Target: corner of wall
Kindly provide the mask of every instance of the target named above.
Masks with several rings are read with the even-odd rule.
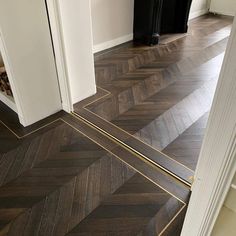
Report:
[[[208,13],[209,9],[208,11],[208,8],[204,9],[202,9],[197,11],[191,12],[190,11],[189,20],[190,20],[198,17],[207,13]]]
[[[133,38],[133,34],[127,34],[129,35],[125,35],[121,37],[108,41],[104,42],[100,44],[97,44],[93,46],[93,53],[95,53],[111,48],[116,46],[127,42],[132,40]]]

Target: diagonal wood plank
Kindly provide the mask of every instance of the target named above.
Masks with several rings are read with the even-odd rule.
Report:
[[[147,181],[141,175],[135,175],[108,198],[104,200],[100,206],[92,213],[87,217],[71,231],[66,235],[71,236],[83,236],[85,235],[90,236],[114,235],[137,235],[141,233],[144,235],[158,235],[166,224],[168,223],[183,205],[181,203],[178,205],[175,199],[162,190],[158,188],[153,184]],[[155,224],[151,222],[154,219]],[[156,222],[160,222],[157,225]]]
[[[229,35],[231,29],[232,19],[208,15],[199,18],[191,22],[188,34],[183,37],[179,37],[165,44],[150,48],[143,46],[130,44],[97,57],[95,65],[96,71],[96,78],[100,93],[108,92],[97,96],[95,99],[89,98],[89,102],[75,105],[75,112],[82,117],[104,131],[139,153],[152,162],[188,182],[193,174],[194,168],[174,157],[160,152],[188,129],[192,125],[200,119],[210,108]]]

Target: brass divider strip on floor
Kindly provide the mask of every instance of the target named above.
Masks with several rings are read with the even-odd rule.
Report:
[[[176,196],[160,185],[148,177],[138,170],[128,163],[126,162],[117,155],[113,153],[109,150],[90,137],[83,132],[66,121],[62,118],[58,119],[62,121],[66,124],[72,128],[77,132],[83,135],[93,142],[100,146],[101,147],[113,156],[114,156],[122,162],[124,163],[138,173],[160,188],[169,194],[177,200],[183,204],[183,205],[181,208],[173,217],[169,222],[162,230],[158,235],[159,236],[161,236],[168,228],[179,215],[187,206],[187,203],[182,200]],[[92,127],[84,121],[76,117],[76,118],[80,120],[84,123],[90,127],[94,129],[94,127]],[[137,154],[133,153],[133,154],[137,156]],[[140,158],[139,155],[138,157]]]
[[[182,200],[173,194],[171,193],[166,189],[148,177],[140,171],[138,170],[130,164],[125,161],[117,155],[115,154],[111,151],[102,145],[92,138],[90,137],[86,134],[77,128],[73,126],[73,125],[66,121],[62,118],[61,117],[61,121],[62,121],[68,125],[72,128],[77,132],[82,134],[82,135],[86,137],[90,140],[95,143],[99,146],[103,148],[105,150],[110,154],[114,156],[131,168],[153,183],[154,184],[162,189],[179,201],[184,204],[186,205],[186,203]]]
[[[24,135],[20,136],[14,131],[9,127],[2,121],[0,119],[0,123],[5,127],[15,136],[16,136],[17,139],[22,139],[42,129],[49,126],[50,125],[62,119],[59,118],[57,119],[56,119],[50,122],[45,124],[46,125],[43,125],[36,129]]]
[[[97,126],[91,122],[87,120],[83,117],[74,112],[70,114],[77,119],[78,119],[90,127],[94,129],[100,133],[104,135],[117,144],[136,156],[143,161],[148,164],[153,166],[157,167],[162,170],[166,173],[170,175],[182,183],[183,183],[189,187],[193,186],[188,182],[162,166],[152,160],[143,154],[134,149],[125,143],[107,132],[101,128]]]
[[[19,136],[10,128],[3,122],[0,119],[0,123],[4,125],[4,127],[5,127],[19,139],[21,139],[42,129],[56,122],[57,121],[61,121],[63,122],[87,138],[101,147],[109,153],[114,156],[121,161],[138,173],[160,188],[169,194],[184,205],[182,207],[169,222],[157,236],[161,236],[168,228],[179,215],[186,206],[187,208],[187,203],[182,200],[157,183],[141,172],[128,163],[126,162],[117,155],[113,153],[109,150],[87,135],[69,123],[63,119],[59,118],[55,120],[23,136]],[[75,116],[72,112],[73,118],[74,116],[77,120],[78,119],[90,127],[96,130],[100,133],[101,133],[107,137],[111,140],[120,145],[122,145],[117,141],[104,133],[99,129],[95,128],[93,125],[88,123],[90,121],[85,121],[81,116],[81,118],[76,114]],[[191,185],[171,173],[168,173],[175,179],[176,179],[182,183],[183,183],[189,187],[191,187]],[[133,154],[139,158],[143,160],[142,156],[141,156],[135,152],[124,146],[125,149]],[[147,163],[157,168],[156,164],[152,165],[149,161],[145,163]],[[166,173],[167,171],[160,166],[160,169],[164,171]]]
[[[184,208],[188,206],[186,205],[184,205],[176,214],[169,222],[164,228],[158,235],[159,236],[163,235],[163,234],[174,221],[184,209]]]
[[[116,128],[122,132],[126,134],[130,137],[140,142],[149,147],[153,150],[156,151],[162,155],[166,156],[166,157],[174,162],[175,162],[184,167],[193,173],[194,176],[194,170],[193,170],[181,163],[177,161],[161,151],[151,146],[150,144],[146,143],[140,139],[132,135],[126,131],[120,128],[119,126],[115,125],[109,121],[98,115],[86,107],[104,98],[113,95],[110,92],[102,88],[97,86],[97,88],[98,88],[106,92],[107,92],[107,94],[102,96],[101,97],[94,100],[95,101],[90,102],[82,107],[84,109],[95,116],[101,119],[105,122],[106,122],[110,125]],[[75,112],[72,112],[73,114],[78,115],[80,115]]]

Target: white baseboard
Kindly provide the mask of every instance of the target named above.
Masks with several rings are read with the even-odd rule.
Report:
[[[111,48],[121,44],[132,40],[133,38],[133,34],[129,34],[109,41],[107,41],[103,43],[94,45],[93,48],[93,53],[95,53]],[[205,14],[208,12],[208,9],[202,9],[204,10],[194,11],[196,12],[191,12],[189,18],[190,20]]]
[[[99,44],[93,46],[93,53],[95,53],[111,48],[121,44],[132,40],[133,38],[133,34],[128,34],[130,35],[127,35],[117,38],[113,40],[107,41],[103,43]]]
[[[190,12],[189,19],[190,20],[198,17],[207,13],[208,13],[208,9],[201,9],[203,10],[193,11],[195,12]]]

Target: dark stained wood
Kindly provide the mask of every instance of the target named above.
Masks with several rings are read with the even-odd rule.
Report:
[[[126,144],[131,147],[136,151],[144,156],[144,160],[146,156],[147,157],[149,161],[150,160],[162,167],[166,170],[172,173],[184,181],[190,184],[192,183],[192,177],[194,173],[193,171],[163,154],[145,143],[126,133],[116,127],[111,125],[100,118],[98,118],[94,116],[89,115],[86,111],[81,111],[80,115],[98,126],[105,130],[110,134],[111,134],[115,137],[117,137]]]
[[[52,235],[58,236],[67,234],[83,221],[87,216],[96,212],[98,208],[103,208],[103,202],[111,198],[118,189],[124,191],[136,191],[135,198],[140,200],[131,209],[130,214],[137,214],[133,219],[138,219],[140,210],[145,211],[148,216],[142,224],[144,233],[154,232],[154,225],[158,225],[158,230],[163,230],[170,220],[181,208],[187,204],[189,196],[189,188],[159,169],[139,159],[129,151],[115,143],[85,123],[70,115],[65,115],[58,120],[21,139],[18,144],[5,151],[0,158],[0,235],[14,236],[19,235],[43,235],[47,236]],[[133,200],[132,196],[127,195],[124,199],[120,198],[121,212],[122,214],[122,206]],[[0,141],[5,141],[4,137],[11,137],[11,131],[6,129]],[[112,210],[107,209],[106,214],[113,214]],[[136,180],[130,184],[129,180],[133,179],[134,175]],[[128,221],[124,221],[129,228]]]
[[[64,115],[65,115],[65,112],[61,111],[42,120],[36,123],[26,127],[22,126],[19,121],[18,116],[14,111],[9,108],[4,104],[0,101],[0,122],[1,124],[5,124],[12,132],[20,138],[22,138],[38,130],[39,129],[44,128],[44,126],[48,126],[47,125],[56,121]]]
[[[119,145],[112,140],[108,137],[103,135],[101,139],[101,134],[95,129],[87,125],[86,123],[79,119],[68,115],[62,119],[75,128],[88,135],[92,140],[100,145],[118,158],[122,160],[137,171],[142,174],[155,183],[159,183],[157,184],[179,198],[186,203],[188,200],[189,192],[189,188],[184,184],[164,171],[137,155],[130,151],[124,147]]]
[[[108,133],[161,167],[177,176],[185,182],[191,183],[195,168],[184,161],[161,151],[173,142],[203,116],[210,109],[225,50],[230,32],[232,19],[225,17],[216,17],[209,14],[191,21],[188,33],[182,37],[178,36],[168,41],[166,36],[164,44],[154,47],[148,47],[137,45],[127,44],[123,47],[119,48],[97,57],[95,65],[98,92],[96,97],[84,101],[75,105],[75,112],[86,120]]]
[[[164,231],[163,230],[161,236],[180,236],[181,234],[182,228],[184,221],[187,209],[187,205],[186,207],[182,209],[182,210],[174,220],[166,227]]]
[[[139,175],[135,175],[108,198],[103,201],[100,206],[87,217],[71,231],[66,235],[71,236],[81,236],[88,235],[86,236],[120,235],[128,236],[141,234],[146,236],[151,235],[158,235],[168,223],[184,205],[178,202],[175,198],[170,196],[164,191],[148,181],[143,177]]]
[[[209,114],[208,112],[207,112],[190,127],[164,149],[163,152],[171,157],[177,161],[189,167],[191,169],[195,171],[198,160],[206,127]]]
[[[15,148],[16,147],[20,144],[20,140],[13,134],[1,123],[0,124],[0,143],[1,141],[0,150],[0,155],[9,151],[10,150]]]
[[[119,214],[121,218],[125,212],[138,223],[138,218],[142,219],[142,231],[147,232],[156,230],[162,231],[175,214],[188,202],[189,191],[185,186],[170,177],[160,170],[153,170],[146,163],[146,169],[156,175],[157,185],[139,173],[123,160],[123,156],[130,155],[130,159],[135,161],[136,157],[126,150],[109,140],[108,144],[106,149],[92,141],[81,133],[87,129],[87,134],[92,136],[95,142],[99,139],[106,143],[107,139],[84,123],[69,115],[68,114],[55,123],[52,129],[43,129],[22,140],[21,146],[11,150],[11,162],[7,162],[8,158],[1,160],[2,182],[0,189],[0,235],[7,235],[11,236],[20,235],[65,235],[79,225],[88,216],[95,214],[102,208],[102,214],[114,215]],[[106,207],[106,212],[103,205],[113,199],[113,193],[124,196],[116,200],[115,207]],[[137,202],[129,207],[126,203],[133,202],[134,198]],[[130,226],[129,221],[123,220],[123,225]],[[114,153],[121,153],[120,158],[111,152],[114,148]],[[131,235],[136,232],[136,230],[130,231]],[[158,222],[158,228],[154,227]],[[145,162],[141,161],[144,167]],[[110,147],[111,151],[106,150]],[[76,126],[72,127],[75,122]]]
[[[26,129],[20,125],[15,114],[0,104],[0,195],[0,236],[34,236],[38,235],[49,236],[72,235],[131,235],[147,236],[155,235],[176,236],[180,234],[191,190],[186,184],[190,184],[200,149],[208,114],[229,32],[231,19],[205,16],[191,22],[189,35],[168,40],[163,45],[152,48],[128,43],[111,51],[96,55],[96,72],[99,92],[76,106],[76,110],[82,118],[60,112]],[[108,135],[87,122],[90,121],[109,133]],[[115,136],[128,146],[121,145],[109,135]],[[146,157],[156,163],[147,162]]]

